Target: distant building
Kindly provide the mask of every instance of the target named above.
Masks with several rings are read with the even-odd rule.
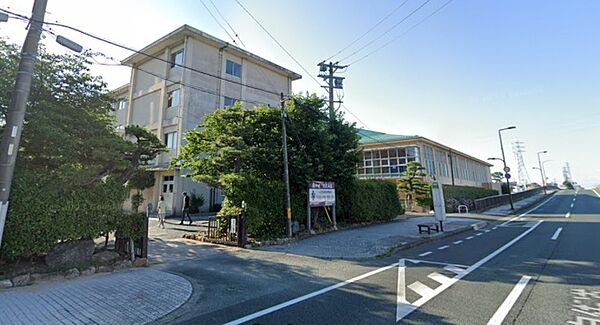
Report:
[[[421,136],[413,135],[394,135],[362,129],[359,129],[359,145],[362,150],[362,159],[357,168],[357,177],[364,179],[399,179],[405,171],[408,162],[417,161],[425,168],[428,175],[435,178],[443,184],[452,185],[492,188],[492,183],[490,170],[491,164]]]
[[[300,79],[300,75],[258,56],[189,26],[184,25],[139,51],[161,59],[160,60],[137,52],[122,62],[132,67],[130,83],[114,90],[119,99],[115,109],[116,127],[119,131],[130,125],[141,125],[153,132],[163,140],[169,151],[161,155],[151,163],[150,169],[155,171],[156,183],[154,187],[144,192],[145,203],[152,202],[155,207],[160,194],[164,195],[169,211],[179,211],[181,207],[181,193],[186,192],[204,196],[206,202],[201,210],[208,210],[222,202],[223,197],[219,190],[204,184],[195,182],[184,176],[189,173],[184,170],[173,170],[168,168],[170,160],[180,153],[186,131],[193,129],[202,123],[204,116],[222,107],[231,105],[240,100],[250,107],[258,103],[274,106],[279,106],[280,94],[289,95],[292,91],[292,81]]]

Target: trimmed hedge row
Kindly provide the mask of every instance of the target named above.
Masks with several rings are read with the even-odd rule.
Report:
[[[468,206],[469,210],[474,210],[475,206],[474,201],[477,199],[490,196],[498,195],[498,192],[495,190],[486,189],[477,187],[463,186],[458,186],[444,185],[443,187],[445,200],[446,204],[446,208],[447,212],[457,212],[457,207],[460,205],[464,205]]]
[[[342,188],[338,188],[338,214],[341,218],[346,220],[351,223],[361,223],[389,221],[399,215],[404,214],[404,210],[401,205],[395,183],[392,183],[379,180],[357,180],[352,181],[348,189]]]

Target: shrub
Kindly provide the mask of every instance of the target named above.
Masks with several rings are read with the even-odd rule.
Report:
[[[197,195],[193,192],[190,197],[190,213],[195,214],[195,213],[199,213],[202,206],[204,205],[205,201],[203,194]]]
[[[458,186],[444,185],[443,188],[447,212],[456,212],[459,205],[464,205],[468,206],[469,210],[474,210],[475,206],[474,201],[477,199],[490,196],[498,195],[498,192],[495,190],[486,189],[477,187],[463,186]]]
[[[352,181],[347,187],[341,187],[337,189],[338,215],[342,218],[350,222],[357,223],[384,221],[388,221],[405,212],[401,206],[396,186],[396,184],[378,180],[357,180]]]

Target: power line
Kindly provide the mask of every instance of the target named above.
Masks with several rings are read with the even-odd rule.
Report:
[[[339,59],[340,62],[346,60],[355,55],[364,49],[380,39],[386,35],[397,27],[404,22],[414,14],[421,9],[432,0],[426,0],[426,1],[422,3],[422,4],[412,11],[402,19],[400,21],[393,25],[377,37],[364,45],[357,50],[348,55],[340,60]]]
[[[386,47],[395,41],[404,36],[417,27],[423,23],[436,14],[452,2],[454,0],[447,0],[444,4],[434,11],[412,26],[403,33],[393,38],[387,42],[382,45],[356,60],[347,65],[352,65],[359,62],[382,49]]]
[[[229,33],[229,32],[219,21],[213,14],[211,10],[208,7],[203,0],[199,0],[201,3],[205,8],[213,19],[218,25],[220,28],[224,30],[226,34],[230,37],[233,43],[237,45],[235,38]]]
[[[205,75],[227,82],[274,95],[279,96],[280,93],[245,84],[238,81],[228,79],[191,67],[168,60],[160,57],[136,50],[128,46],[122,45],[113,41],[94,35],[90,33],[74,27],[60,23],[44,22],[44,24],[54,26],[60,27],[75,31],[91,38],[141,55],[164,62],[173,66],[181,67],[181,68]],[[0,8],[0,11],[12,14],[22,19],[34,21],[35,23],[35,20],[28,17],[11,12]]]
[[[406,4],[409,0],[405,0],[398,6],[392,10],[392,11],[382,18],[375,24],[360,36],[338,51],[334,54],[324,60],[324,61],[328,61],[334,57],[338,55],[359,41],[385,21]]]
[[[288,55],[306,74],[320,86],[323,87],[323,85],[304,67],[286,48],[267,30],[260,22],[239,0],[235,0],[242,9],[252,18],[269,37]]]
[[[238,34],[233,27],[224,16],[223,16],[218,8],[212,0],[209,0],[215,9],[217,13],[225,22],[229,27],[235,36],[240,42],[241,45],[245,48],[246,48],[246,46]]]

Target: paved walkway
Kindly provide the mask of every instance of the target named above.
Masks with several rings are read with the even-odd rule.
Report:
[[[364,258],[376,256],[384,253],[390,249],[399,245],[413,242],[436,235],[418,234],[417,224],[434,222],[434,216],[426,217],[413,217],[403,220],[383,224],[338,231],[319,235],[287,244],[262,247],[261,250],[275,251],[308,256],[326,258]],[[447,232],[469,227],[481,220],[466,218],[448,218],[444,225],[444,230]]]
[[[521,209],[534,203],[542,199],[545,196],[542,192],[541,194],[537,194],[527,198],[514,202],[513,201],[513,205],[515,210],[511,210],[510,204],[503,205],[489,209],[481,213],[484,214],[498,216],[507,216],[513,213],[517,210]]]
[[[143,324],[151,322],[175,310],[187,301],[192,293],[192,285],[184,278],[170,273],[149,269],[129,269],[112,273],[104,273],[78,278],[73,280],[42,283],[31,286],[0,290],[0,324]]]

